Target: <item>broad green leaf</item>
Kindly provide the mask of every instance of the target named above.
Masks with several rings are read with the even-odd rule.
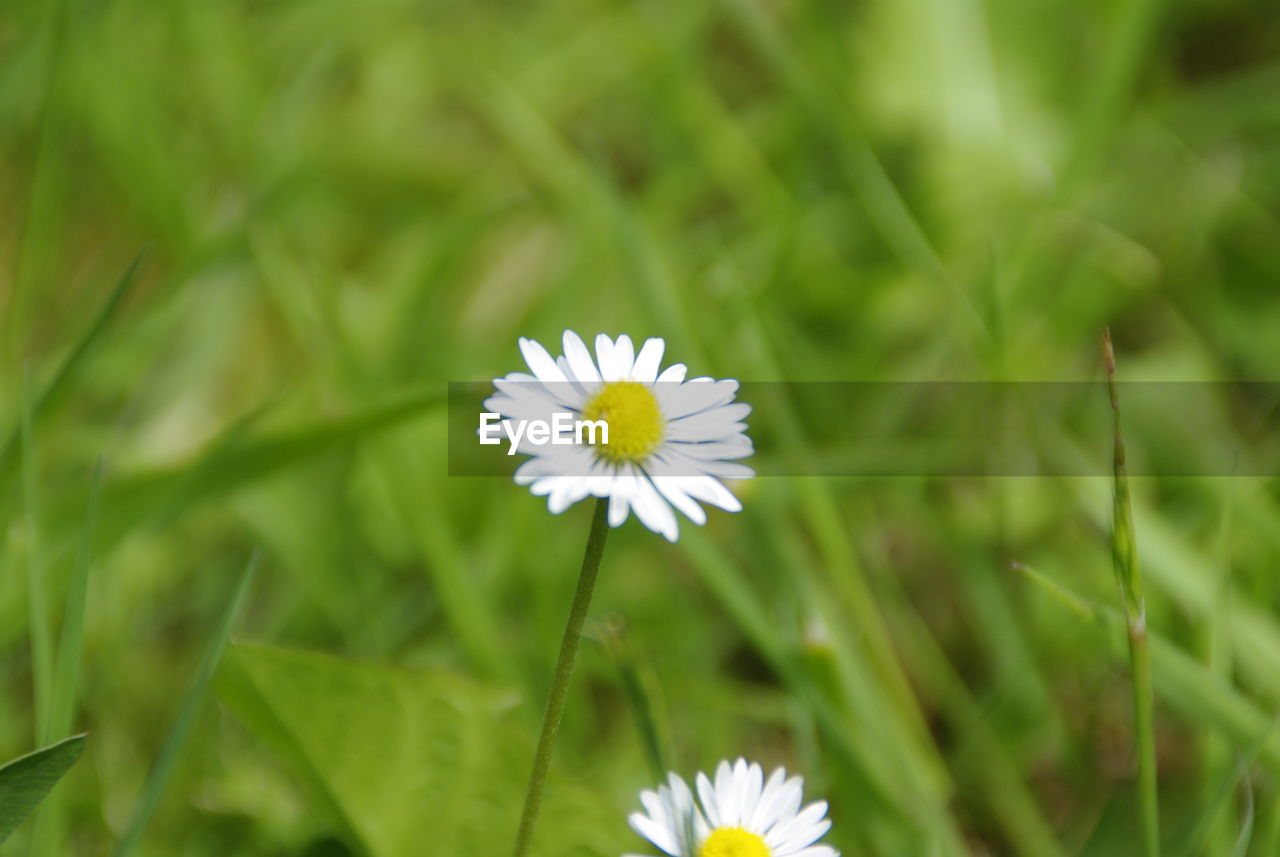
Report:
[[[533,744],[519,729],[514,715],[515,696],[442,671],[416,672],[311,653],[236,645],[229,653],[219,687],[221,698],[299,775],[317,807],[334,818],[336,830],[375,857],[416,857],[423,854],[502,854],[512,846]],[[625,836],[624,812],[605,803],[598,794],[552,778],[533,851],[547,855],[602,855],[620,852]]]
[[[84,735],[71,737],[12,761],[0,768],[0,842],[4,841],[37,806],[81,755],[86,740]]]

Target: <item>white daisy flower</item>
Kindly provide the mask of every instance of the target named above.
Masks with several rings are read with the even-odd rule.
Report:
[[[765,782],[761,765],[740,759],[733,764],[722,760],[717,769],[714,783],[702,772],[696,778],[697,799],[685,781],[672,772],[668,784],[639,795],[645,811],[631,814],[629,821],[633,829],[670,857],[839,857],[839,852],[826,844],[815,844],[830,828],[825,800],[802,807],[803,777],[787,777],[785,769],[777,768]]]
[[[552,423],[556,413],[571,413],[576,420],[606,422],[607,443],[602,432],[558,432],[551,443],[535,444],[525,436],[513,444],[515,451],[532,456],[516,470],[515,481],[548,498],[548,509],[555,515],[588,496],[609,498],[608,521],[613,528],[621,525],[632,511],[645,526],[674,542],[679,534],[673,507],[700,526],[707,518],[697,500],[736,513],[742,506],[721,480],[751,478],[753,470],[735,460],[749,457],[754,450],[744,422],[751,406],[734,401],[739,382],[701,377],[686,380],[687,366],[676,363],[661,369],[665,344],[661,338],[648,338],[637,352],[626,334],[613,340],[602,333],[595,338],[595,359],[577,333],[566,330],[563,335],[564,356],[554,357],[538,342],[522,337],[519,347],[532,374],[516,372],[494,381],[497,393],[484,402],[486,410],[502,416],[504,428],[519,421]]]

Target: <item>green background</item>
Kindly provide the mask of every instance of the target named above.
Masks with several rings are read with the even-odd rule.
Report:
[[[510,848],[535,731],[591,514],[587,503],[552,518],[541,500],[504,480],[447,478],[445,382],[479,380],[519,369],[518,335],[556,344],[563,329],[667,338],[669,356],[701,374],[757,380],[1100,380],[1099,333],[1113,327],[1121,379],[1276,380],[1280,344],[1280,12],[1266,0],[949,0],[606,2],[9,0],[0,11],[0,444],[0,759],[63,736],[43,712],[55,683],[38,650],[66,626],[95,461],[104,458],[85,609],[77,696],[70,727],[91,733],[83,756],[46,808],[40,842],[27,824],[4,853],[102,855],[121,838],[254,546],[263,560],[227,654],[134,853],[142,855],[491,855]],[[1132,727],[1124,646],[1105,619],[1119,604],[1110,558],[1110,481],[1104,478],[769,478],[742,485],[743,513],[716,512],[672,547],[633,521],[611,534],[538,841],[540,855],[613,855],[646,849],[624,822],[659,757],[684,775],[738,753],[796,769],[831,806],[831,843],[849,855],[1138,854]],[[1268,731],[1280,700],[1280,494],[1275,478],[1137,479],[1134,509],[1153,634],[1161,808],[1166,854],[1280,854],[1280,738]],[[752,421],[790,456],[822,456],[783,394],[755,404]],[[112,303],[113,289],[139,251],[145,256]]]

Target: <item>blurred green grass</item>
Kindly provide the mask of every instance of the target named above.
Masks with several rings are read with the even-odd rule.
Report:
[[[37,561],[56,640],[99,455],[106,460],[86,605],[76,729],[91,733],[85,756],[60,790],[66,854],[99,854],[120,837],[252,545],[266,560],[239,638],[428,670],[446,669],[518,694],[511,730],[534,734],[588,521],[585,508],[552,519],[540,500],[501,480],[446,477],[442,388],[515,369],[518,334],[553,341],[564,328],[667,338],[670,355],[702,373],[756,380],[1097,379],[1097,335],[1111,324],[1127,379],[1274,379],[1280,354],[1280,13],[1267,2],[794,2],[648,3],[152,3],[17,0],[0,13],[0,442],[15,438],[0,469],[0,758],[30,750],[38,731],[29,640],[28,562]],[[1009,566],[1018,561],[1097,606],[1113,605],[1107,479],[820,479],[761,479],[743,488],[746,508],[668,546],[631,523],[611,537],[594,615],[622,621],[672,762],[683,772],[741,753],[797,767],[833,805],[832,842],[849,854],[1135,854],[1138,838],[1125,661],[1109,636]],[[1275,479],[1134,479],[1136,529],[1156,645],[1157,743],[1166,850],[1177,853],[1280,707],[1280,499]],[[137,855],[342,854],[366,845],[248,719],[205,705]],[[579,853],[608,855],[640,848],[623,819],[651,775],[618,672],[602,646],[587,646],[559,748],[557,775],[617,812],[583,812]],[[1250,855],[1280,853],[1280,759],[1268,743],[1249,767],[1256,817]],[[794,455],[809,456],[805,429],[782,397],[752,415]],[[1230,855],[1247,801],[1235,790],[1201,853]],[[25,379],[54,394],[33,412],[31,445],[19,444]],[[515,800],[488,805],[496,842],[519,814]],[[122,274],[145,247],[136,277],[95,327]],[[30,454],[32,491],[22,491],[20,447]],[[542,853],[560,853],[548,824]]]

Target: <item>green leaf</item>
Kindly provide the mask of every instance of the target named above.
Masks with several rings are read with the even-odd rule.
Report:
[[[0,768],[0,844],[4,841],[37,806],[81,755],[86,738],[79,734],[14,760]]]
[[[531,738],[520,731],[515,713],[516,696],[443,671],[416,672],[311,653],[235,645],[228,654],[219,685],[220,698],[299,774],[317,807],[334,819],[338,831],[374,857],[407,857],[424,854],[500,854],[511,849],[532,748]],[[598,794],[553,779],[548,788],[535,854],[609,854],[624,831],[623,813],[603,801]]]

